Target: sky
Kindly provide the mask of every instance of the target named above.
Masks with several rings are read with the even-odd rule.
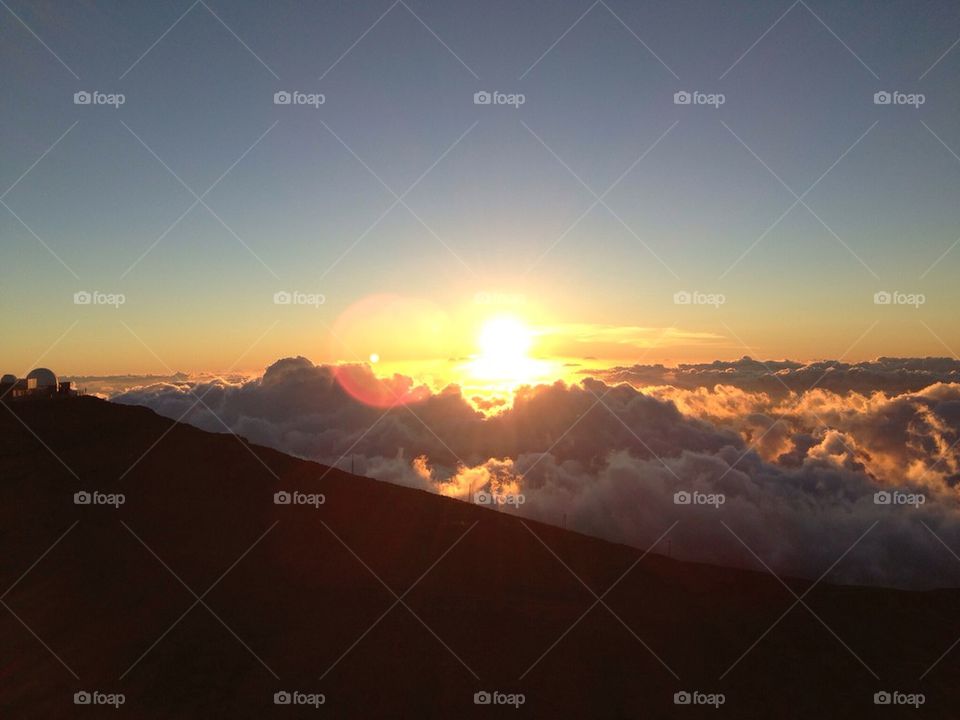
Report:
[[[457,360],[476,353],[485,320],[506,313],[521,319],[532,335],[532,356],[670,363],[741,357],[866,360],[882,356],[956,356],[960,335],[955,319],[960,261],[960,82],[960,6],[947,3],[785,2],[390,2],[250,3],[209,0],[146,4],[4,0],[0,13],[0,118],[4,139],[0,146],[0,331],[5,339],[2,371],[20,374],[40,363],[67,375],[248,370],[259,373],[277,358],[302,355],[316,362],[368,359],[374,353],[387,364]],[[74,103],[77,92],[123,94],[123,105]],[[276,92],[323,94],[323,104],[275,104]],[[676,104],[677,92],[700,93],[715,104]],[[509,104],[475,104],[477,92],[500,92]],[[899,93],[914,104],[876,104],[877,92]],[[277,292],[300,292],[305,304],[276,304]],[[106,304],[76,304],[77,292],[99,293]]]
[[[861,555],[840,570],[840,580],[924,588],[958,584],[955,558],[944,550],[960,543],[960,328],[956,321],[960,259],[960,4],[789,0],[770,2],[481,1],[231,2],[205,0],[147,3],[0,0],[0,240],[0,373],[47,366],[88,392],[332,466],[470,501],[475,491],[530,501],[505,510],[639,547],[655,542],[670,518],[699,520],[672,536],[677,558],[753,567],[722,518],[779,571],[814,578],[870,531]],[[684,495],[723,499],[723,507],[677,501]]]

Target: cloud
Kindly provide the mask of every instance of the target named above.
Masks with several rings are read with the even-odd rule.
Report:
[[[710,390],[699,388],[692,390],[663,387],[648,389],[651,396],[675,403],[683,412],[708,419],[718,426],[736,429],[764,458],[782,465],[795,465],[821,445],[828,431],[834,446],[842,448],[851,463],[857,463],[873,478],[889,486],[904,480],[933,488],[955,485],[960,468],[957,445],[960,439],[960,385],[937,382],[919,391],[892,395],[878,391],[866,395],[851,391],[843,395],[822,389],[776,397],[722,385]]]
[[[213,380],[217,377],[206,373],[196,374],[189,374],[181,372],[176,372],[170,375],[125,375],[103,376],[62,376],[61,380],[73,382],[75,386],[82,389],[87,394],[106,398],[147,385],[163,383],[179,384]],[[237,373],[230,373],[224,379],[230,383],[238,383],[250,379],[249,374]]]
[[[817,387],[840,393],[851,392],[868,393],[876,391],[891,393],[915,392],[937,382],[960,383],[960,361],[947,358],[884,358],[852,364],[834,360],[826,360],[806,364],[790,361],[758,361],[746,356],[738,360],[696,364],[681,364],[675,367],[666,367],[661,364],[622,366],[606,370],[585,370],[581,372],[615,383],[626,382],[637,387],[667,385],[679,388],[712,388],[719,384],[780,396],[792,392],[802,393]]]
[[[643,371],[661,381],[647,390],[590,377],[575,385],[560,383],[518,389],[512,406],[486,418],[452,385],[436,393],[401,375],[378,379],[368,366],[316,366],[306,358],[286,358],[271,365],[260,378],[151,384],[114,397],[117,402],[141,404],[212,431],[228,428],[252,441],[380,479],[466,499],[480,489],[495,495],[524,494],[526,503],[500,508],[605,538],[645,547],[677,520],[670,537],[674,557],[760,568],[741,541],[779,573],[816,578],[869,529],[858,545],[833,571],[831,580],[922,587],[960,584],[960,565],[933,534],[960,551],[960,525],[956,489],[960,471],[960,385],[942,381],[957,370],[951,360],[883,360],[855,365],[819,363],[838,374],[832,389],[767,393],[768,377],[751,360]],[[923,505],[876,504],[874,494],[886,489],[924,495]],[[723,505],[674,504],[677,492],[723,495]],[[779,374],[809,377],[811,366],[786,362],[769,365]],[[875,387],[916,383],[918,376],[932,380],[920,388],[895,391]],[[730,384],[706,385],[704,375],[735,377]],[[675,385],[662,383],[668,373],[683,379]]]

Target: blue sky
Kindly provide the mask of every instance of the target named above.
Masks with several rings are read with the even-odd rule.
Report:
[[[171,3],[167,4],[7,2],[0,31],[3,142],[0,146],[0,193],[12,186],[0,207],[0,235],[8,261],[0,267],[0,331],[17,341],[5,359],[15,370],[32,362],[78,319],[80,326],[50,352],[48,362],[73,373],[163,370],[153,353],[179,369],[227,368],[278,317],[271,295],[286,287],[325,294],[326,304],[312,314],[289,315],[248,360],[254,367],[282,354],[322,355],[324,330],[350,305],[373,293],[397,293],[454,308],[489,288],[524,292],[537,300],[536,321],[658,327],[714,332],[728,339],[721,347],[671,349],[672,359],[743,355],[746,346],[767,357],[853,356],[949,354],[960,342],[954,316],[960,247],[940,258],[960,236],[960,86],[960,7],[950,3],[876,3],[554,2]],[[74,306],[71,295],[83,289],[125,294],[120,310]],[[877,307],[871,297],[882,289],[925,294],[923,308]],[[678,290],[723,293],[723,308],[677,307],[671,299]],[[124,94],[122,107],[74,105],[73,94],[82,90]],[[325,94],[321,107],[274,105],[278,89]],[[522,107],[475,105],[472,96],[482,90],[524,94]],[[675,91],[724,94],[720,108],[674,104]],[[923,106],[875,105],[874,92],[923,93]],[[170,229],[195,200],[228,171],[206,197]]]

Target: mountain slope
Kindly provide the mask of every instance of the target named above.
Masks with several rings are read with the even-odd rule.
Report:
[[[960,667],[960,650],[948,654],[921,682],[920,678],[960,634],[960,591],[914,592],[834,586],[790,579],[785,585],[769,574],[684,563],[434,495],[358,477],[160,417],[147,409],[82,398],[65,402],[15,403],[0,409],[0,594],[0,716],[56,718],[115,713],[112,707],[75,707],[77,690],[124,693],[123,713],[137,718],[388,717],[681,717],[702,715],[738,717],[876,717],[875,691],[925,692],[924,717],[950,717],[960,700],[953,678]],[[724,693],[720,709],[674,705],[675,691]],[[324,694],[321,708],[274,706],[275,691]],[[523,693],[524,706],[474,706],[474,692]],[[121,506],[73,504],[78,490],[125,495]],[[278,490],[325,495],[320,506],[273,504]]]

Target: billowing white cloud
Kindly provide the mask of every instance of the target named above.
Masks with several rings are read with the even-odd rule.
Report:
[[[476,411],[454,385],[435,393],[400,375],[378,381],[367,366],[317,366],[303,358],[286,358],[271,365],[261,378],[239,382],[216,380],[151,384],[116,396],[118,402],[141,404],[212,431],[223,432],[225,426],[257,443],[382,479],[467,499],[480,490],[499,497],[522,495],[525,502],[501,505],[501,511],[518,513],[612,540],[646,546],[675,521],[680,521],[669,536],[674,557],[759,568],[759,564],[734,533],[777,572],[817,578],[870,527],[870,531],[830,576],[835,580],[923,587],[960,584],[960,566],[937,538],[960,551],[960,514],[955,487],[960,476],[960,385],[943,381],[957,370],[944,361],[878,361],[867,383],[855,365],[835,370],[848,378],[830,389],[767,392],[767,378],[750,361],[702,366],[706,375],[724,374],[733,381],[721,385],[692,377],[701,370],[676,370],[684,381],[669,385],[663,371],[648,390],[587,377],[577,385],[554,384],[519,389],[511,407],[489,418]],[[875,503],[875,493],[895,491],[914,495],[914,505]],[[797,363],[778,363],[785,374],[813,372]],[[917,372],[931,382],[904,391],[903,382],[918,383]],[[691,493],[693,504],[676,504],[676,493]],[[399,397],[408,402],[390,407],[386,399]],[[882,375],[894,389],[879,387]],[[375,406],[357,399],[381,399]]]
[[[730,385],[745,390],[764,392],[776,396],[791,392],[803,393],[817,387],[840,393],[851,391],[866,393],[881,391],[892,393],[916,391],[937,382],[960,383],[960,361],[949,358],[883,358],[856,363],[828,360],[804,364],[792,361],[759,361],[746,356],[738,360],[695,364],[680,364],[674,368],[658,364],[625,366],[609,369],[583,372],[610,382],[626,382],[638,387],[665,385],[681,388],[713,387],[718,384]]]

